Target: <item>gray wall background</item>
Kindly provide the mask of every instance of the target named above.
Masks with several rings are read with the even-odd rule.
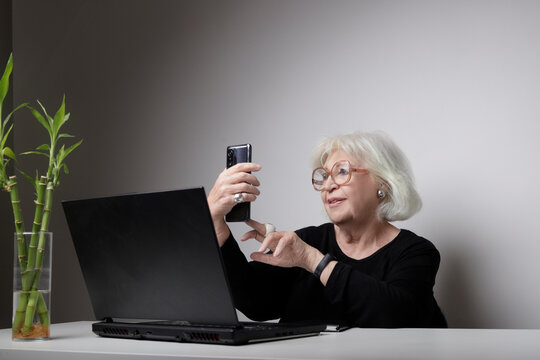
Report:
[[[54,113],[65,92],[71,119],[66,131],[85,139],[81,148],[68,159],[70,172],[56,193],[51,229],[55,232],[52,322],[91,319],[93,315],[59,200],[140,191],[147,191],[204,185],[208,191],[224,165],[224,148],[229,144],[252,142],[255,160],[264,166],[259,175],[262,194],[252,210],[255,218],[290,230],[327,221],[320,201],[310,184],[310,150],[322,136],[358,130],[382,129],[391,135],[411,159],[424,204],[423,211],[409,221],[395,223],[431,239],[441,251],[442,261],[435,293],[452,327],[506,328],[539,328],[540,324],[537,255],[540,249],[535,219],[540,218],[538,179],[540,92],[540,3],[535,1],[264,1],[232,0],[222,1],[18,0],[13,2],[13,46],[15,54],[14,104],[39,99]],[[16,118],[15,147],[19,153],[45,142],[45,134],[26,112]],[[9,230],[0,253],[2,265],[12,260]],[[11,280],[0,285],[2,304],[11,302]],[[243,224],[232,227],[238,237],[247,229]],[[3,314],[2,325],[8,328],[10,319]],[[249,243],[244,248],[247,253],[255,246]],[[3,219],[8,204],[0,207]]]

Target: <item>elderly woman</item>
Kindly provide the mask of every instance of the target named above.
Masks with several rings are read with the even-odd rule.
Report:
[[[406,158],[397,146],[384,134],[359,132],[324,139],[315,150],[312,184],[320,196],[331,223],[301,229],[294,232],[283,231],[271,232],[268,227],[253,220],[246,222],[254,229],[243,236],[241,240],[253,238],[261,242],[260,250],[250,255],[253,261],[248,263],[223,218],[235,206],[234,194],[243,194],[243,201],[254,202],[259,194],[259,181],[253,173],[261,169],[260,164],[242,163],[225,170],[220,174],[208,197],[209,206],[227,270],[236,307],[248,317],[255,320],[279,319],[283,322],[312,321],[363,327],[446,327],[446,321],[432,293],[440,260],[440,254],[432,243],[408,230],[398,228],[390,222],[408,219],[421,208],[421,200],[414,186],[412,171]]]

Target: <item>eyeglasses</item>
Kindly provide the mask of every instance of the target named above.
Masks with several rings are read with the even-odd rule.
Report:
[[[320,167],[313,170],[312,177],[312,182],[313,186],[316,191],[321,191],[325,183],[329,176],[331,176],[336,185],[345,185],[350,181],[352,172],[368,173],[368,169],[356,168],[351,167],[350,161],[342,160],[335,163],[332,168],[330,172],[324,168]]]

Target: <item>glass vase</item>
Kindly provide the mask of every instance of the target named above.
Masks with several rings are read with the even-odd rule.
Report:
[[[52,246],[53,234],[49,232],[25,232],[14,234],[14,256],[13,279],[13,308],[12,339],[17,341],[38,340],[50,339],[50,315]]]

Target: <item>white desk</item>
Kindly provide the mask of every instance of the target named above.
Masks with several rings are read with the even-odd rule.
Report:
[[[212,345],[112,339],[97,337],[91,331],[91,322],[73,322],[75,323],[54,324],[51,329],[52,339],[47,341],[21,342],[11,342],[11,329],[0,330],[0,360],[35,359],[45,360],[116,359],[259,359],[386,359],[540,359],[540,330],[484,330],[462,329],[352,329],[342,333],[330,334],[323,334],[319,336],[240,346]]]

